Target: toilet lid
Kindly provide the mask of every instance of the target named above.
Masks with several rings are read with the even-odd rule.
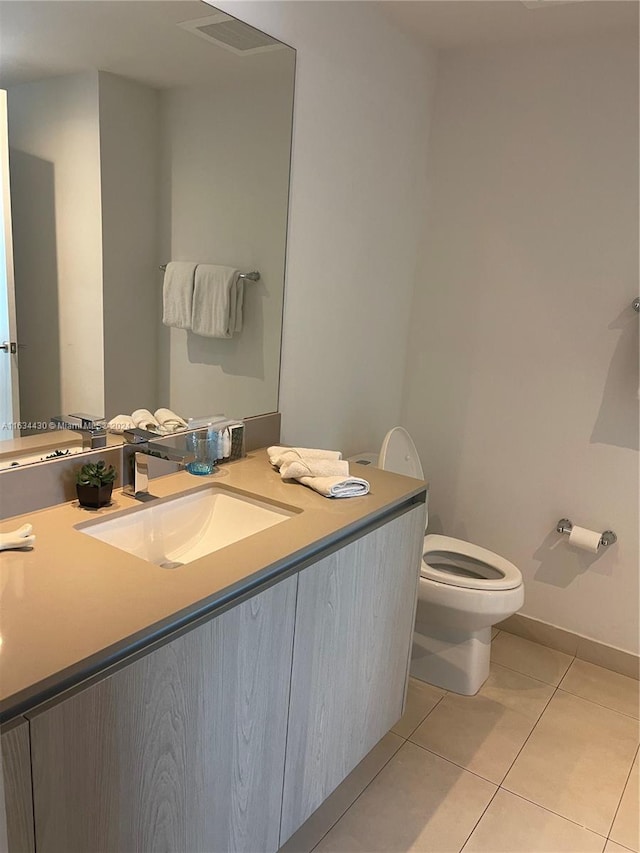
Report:
[[[397,426],[390,430],[384,438],[378,460],[378,467],[387,471],[423,480],[424,476],[418,453],[412,438],[404,428]]]
[[[421,570],[421,576],[426,579],[454,586],[480,590],[504,590],[516,588],[522,584],[521,572],[512,563],[492,552],[468,542],[443,535],[430,534],[424,537],[423,559]]]

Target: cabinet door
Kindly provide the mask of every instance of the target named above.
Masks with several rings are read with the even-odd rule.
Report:
[[[29,735],[29,724],[24,718],[16,723],[10,723],[0,736],[2,760],[0,792],[4,788],[3,802],[0,802],[0,812],[4,807],[4,820],[0,820],[0,850],[7,850],[11,853],[35,853],[34,840]]]
[[[276,851],[278,843],[296,589],[297,578],[289,578],[121,669],[108,678],[31,717],[34,802],[37,848],[48,853],[191,851]]]
[[[408,670],[425,520],[425,505],[420,505],[301,572],[299,578],[281,837],[281,844],[295,831],[395,723],[402,716]]]

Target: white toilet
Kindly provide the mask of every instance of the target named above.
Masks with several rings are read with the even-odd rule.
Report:
[[[442,535],[425,535],[410,674],[418,679],[460,694],[474,695],[489,675],[491,627],[519,610],[524,602],[524,588],[521,573],[512,563],[492,552],[465,541]],[[401,427],[394,427],[385,437],[378,459],[378,467],[395,473],[425,479],[416,448],[408,432]]]

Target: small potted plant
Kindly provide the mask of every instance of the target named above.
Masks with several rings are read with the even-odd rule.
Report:
[[[112,488],[116,475],[116,471],[113,465],[107,467],[105,461],[101,460],[94,463],[83,464],[76,477],[76,487],[78,499],[81,506],[95,509],[108,505],[111,501]]]

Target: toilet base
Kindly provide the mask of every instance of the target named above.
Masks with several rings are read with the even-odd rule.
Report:
[[[491,640],[491,626],[472,632],[464,632],[443,629],[432,631],[430,637],[417,631],[413,634],[413,646],[410,673],[413,677],[452,692],[465,695],[475,695],[489,675]]]

